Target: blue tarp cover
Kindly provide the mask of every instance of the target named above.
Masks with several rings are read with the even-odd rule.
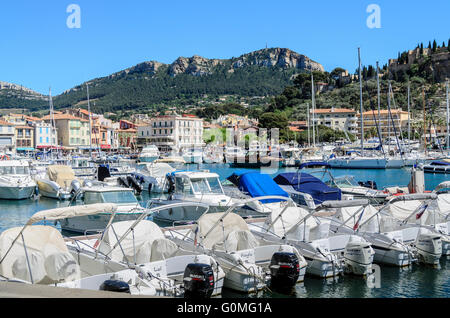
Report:
[[[434,161],[430,164],[432,165],[445,166],[450,165],[450,163],[449,162],[439,161]]]
[[[289,185],[293,187],[298,192],[310,194],[313,198],[315,203],[319,204],[325,201],[334,200],[341,200],[341,190],[339,189],[330,187],[323,182],[319,179],[309,174],[303,173],[283,173],[274,178],[274,180],[277,184],[282,185]]]
[[[237,186],[238,186],[239,190],[249,195],[254,198],[256,197],[273,195],[278,196],[289,197],[289,194],[286,192],[277,184],[274,181],[269,175],[265,174],[261,174],[257,172],[241,172],[237,171],[227,178],[230,181]],[[268,200],[263,200],[260,202],[265,203],[278,202],[282,200],[270,199]]]

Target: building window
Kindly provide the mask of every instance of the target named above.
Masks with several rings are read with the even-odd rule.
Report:
[[[46,137],[46,143],[49,143],[49,137]]]
[[[40,138],[40,142],[42,145],[43,141],[43,138],[41,136]]]

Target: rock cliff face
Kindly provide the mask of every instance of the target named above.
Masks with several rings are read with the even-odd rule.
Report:
[[[214,67],[221,65],[228,66],[230,72],[234,69],[255,65],[265,67],[279,67],[284,69],[291,68],[302,70],[308,70],[325,71],[322,65],[313,61],[307,57],[285,48],[272,48],[270,49],[265,49],[245,54],[237,58],[227,59],[222,60],[218,59],[209,59],[202,57],[196,55],[190,58],[181,57],[171,64],[168,71],[171,76],[175,76],[179,74],[187,74],[196,76],[209,75],[214,72]]]
[[[252,65],[271,67],[277,66],[285,69],[288,68],[294,68],[304,70],[324,71],[323,66],[304,55],[301,55],[295,52],[285,48],[273,48],[271,49],[264,49],[243,55],[233,61],[233,67],[236,68]]]

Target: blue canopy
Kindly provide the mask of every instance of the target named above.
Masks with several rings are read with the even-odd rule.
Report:
[[[298,192],[310,194],[313,198],[315,203],[319,204],[325,201],[334,200],[341,200],[341,190],[337,188],[330,187],[323,182],[319,179],[309,174],[303,173],[283,173],[274,178],[274,180],[277,184],[282,185],[289,185],[293,187]]]
[[[288,197],[290,195],[286,192],[277,184],[274,181],[269,175],[265,174],[261,174],[257,172],[238,172],[240,171],[234,173],[229,177],[227,179],[237,186],[238,186],[239,190],[249,195],[253,198],[263,196],[270,196],[268,195]],[[269,199],[267,200],[261,200],[262,203],[266,203],[277,202],[282,201],[275,199]]]
[[[434,161],[430,164],[432,165],[441,166],[445,166],[450,165],[450,163],[449,162],[439,161]]]
[[[329,168],[330,166],[327,162],[321,161],[311,161],[313,162],[308,162],[302,163],[299,167],[299,169],[307,168],[312,167],[324,167]]]

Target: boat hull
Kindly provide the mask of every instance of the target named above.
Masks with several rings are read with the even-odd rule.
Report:
[[[11,200],[19,200],[28,199],[32,197],[36,190],[36,186],[15,187],[1,186],[0,187],[0,199]]]

